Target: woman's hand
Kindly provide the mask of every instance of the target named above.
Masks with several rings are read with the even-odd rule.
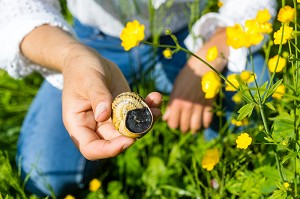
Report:
[[[195,57],[190,57],[185,66],[181,71],[175,81],[174,87],[170,97],[170,100],[163,118],[168,124],[169,128],[180,128],[181,132],[186,132],[190,130],[194,133],[202,127],[206,128],[209,127],[213,117],[212,110],[212,99],[209,100],[205,99],[204,94],[201,88],[201,77],[207,72],[211,70],[211,69]],[[205,60],[207,50],[211,47],[216,46],[222,55],[215,60],[208,63],[219,71],[223,70],[227,62],[228,61],[222,57],[228,57],[229,50],[226,44],[226,32],[224,28],[219,28],[216,32],[204,45],[196,54],[198,56]]]
[[[111,106],[113,98],[120,93],[130,90],[127,82],[121,72],[115,64],[105,59],[92,49],[81,44],[70,35],[58,28],[45,25],[37,28],[27,35],[21,44],[22,53],[30,60],[40,65],[62,72],[64,78],[63,97],[63,118],[65,126],[72,139],[80,151],[87,159],[92,160],[113,157],[119,154],[134,143],[134,139],[123,136],[115,129],[110,119],[111,113]],[[149,94],[145,99],[152,111],[155,119],[162,114],[158,108],[162,100],[161,94],[155,92]]]
[[[211,108],[212,100],[208,100],[204,98],[204,94],[202,91],[200,81],[201,83],[201,77],[195,74],[195,73],[189,66],[185,66],[180,73],[175,81],[174,88],[171,94],[169,103],[166,111],[163,118],[168,124],[170,128],[179,128],[184,133],[190,130],[194,133],[202,127],[202,126],[206,128],[208,127],[212,119],[212,115]]]
[[[88,50],[81,53],[87,53],[76,58],[70,57],[70,61],[65,68],[63,72],[64,78],[63,101],[63,115],[64,123],[71,137],[83,155],[88,159],[99,159],[113,157],[119,154],[134,143],[135,139],[124,137],[114,127],[111,120],[111,106],[113,98],[119,94],[130,90],[126,80],[116,65],[113,63],[100,57],[97,53]],[[161,102],[162,96],[158,93],[150,93],[146,99],[146,101],[152,110],[155,118],[161,115],[160,110],[157,108]]]

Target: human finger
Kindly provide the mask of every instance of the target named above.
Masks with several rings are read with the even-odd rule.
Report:
[[[80,151],[86,159],[91,160],[95,160],[114,157],[121,153],[135,142],[135,140],[121,135],[109,140],[100,139],[95,132],[91,129],[82,126],[78,126],[78,128],[70,133],[72,139],[77,146]]]
[[[208,128],[210,124],[211,123],[213,118],[212,107],[210,106],[205,106],[203,110],[203,120],[202,118],[204,128]]]
[[[170,110],[166,110],[169,111],[170,111],[169,114],[168,119],[166,121],[169,127],[175,129],[179,127],[180,119],[180,112],[181,112],[179,104],[174,101],[166,108]]]
[[[145,102],[147,103],[150,108],[158,108],[161,104],[163,99],[162,95],[158,92],[151,92],[151,94],[150,92],[146,98],[145,97]]]
[[[194,133],[202,127],[202,116],[203,108],[202,106],[198,104],[193,107],[193,112],[191,116],[190,123],[190,125],[192,133]]]
[[[93,79],[93,81],[89,81],[90,85],[86,85],[86,91],[88,99],[90,102],[94,113],[94,117],[96,121],[101,122],[105,121],[109,118],[111,114],[111,110],[112,96],[106,84],[105,78],[99,73],[97,74],[92,75],[88,78]]]
[[[186,133],[190,128],[190,121],[193,110],[193,106],[191,102],[186,102],[189,104],[187,104],[181,109],[180,116],[180,130],[184,133]]]

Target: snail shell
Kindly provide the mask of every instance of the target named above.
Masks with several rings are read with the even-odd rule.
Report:
[[[125,92],[118,95],[114,100],[112,104],[112,120],[115,127],[122,135],[132,138],[137,138],[141,137],[147,133],[151,129],[153,125],[153,116],[151,110],[145,102],[143,98],[136,93],[132,92]]]

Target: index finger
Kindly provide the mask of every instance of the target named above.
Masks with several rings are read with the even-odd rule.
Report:
[[[70,135],[72,139],[84,157],[89,160],[95,160],[109,158],[114,157],[118,155],[124,151],[127,148],[133,144],[134,144],[135,140],[134,139],[123,136],[119,136],[110,140],[108,140],[100,139],[97,135],[93,130],[83,126],[79,127],[78,126],[74,132],[71,131]]]

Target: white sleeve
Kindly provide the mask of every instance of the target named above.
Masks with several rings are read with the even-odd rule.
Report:
[[[223,0],[223,6],[220,8],[218,13],[209,13],[202,16],[193,26],[191,32],[185,40],[185,44],[190,51],[194,52],[201,48],[204,42],[209,39],[218,27],[224,27],[231,26],[238,23],[242,25],[246,20],[255,18],[257,13],[259,10],[268,9],[274,20],[276,14],[277,4],[277,0]],[[235,49],[229,46],[228,69],[231,71],[236,72],[240,72],[245,69],[248,52],[247,48],[243,48]],[[251,49],[254,52],[260,49],[264,43],[269,38],[265,37],[264,41],[259,45],[255,46]]]
[[[60,5],[58,1],[54,0],[0,0],[0,67],[8,72],[12,77],[17,78],[27,75],[33,71],[37,71],[43,75],[51,84],[59,88],[62,88],[63,80],[61,74],[42,67],[33,63],[24,57],[20,51],[20,44],[24,37],[35,28],[44,24],[47,24],[59,27],[68,32],[74,34],[71,28],[60,13]]]

